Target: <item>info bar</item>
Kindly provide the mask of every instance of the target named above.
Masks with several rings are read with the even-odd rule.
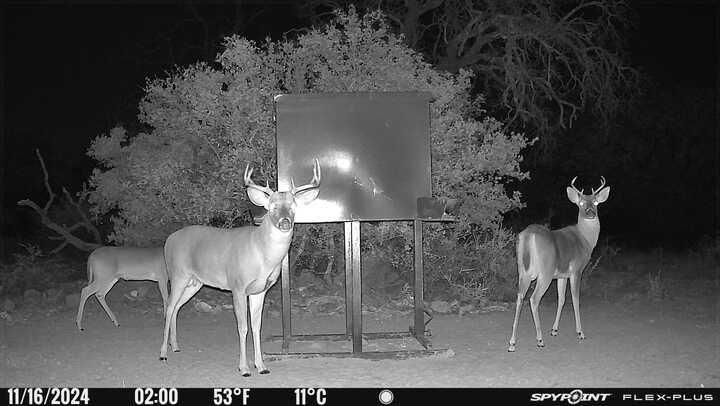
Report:
[[[15,405],[180,405],[271,405],[318,406],[356,404],[367,405],[432,405],[457,404],[458,399],[472,399],[472,404],[582,405],[649,405],[653,404],[674,405],[687,405],[691,404],[710,405],[720,403],[720,388],[515,388],[325,388],[313,387],[291,388],[166,388],[103,388],[13,387],[3,389],[4,397],[0,404]]]

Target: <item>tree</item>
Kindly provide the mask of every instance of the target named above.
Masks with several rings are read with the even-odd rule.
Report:
[[[439,68],[454,73],[464,68],[476,71],[476,87],[488,100],[487,106],[495,114],[506,114],[506,124],[539,134],[544,145],[551,145],[559,130],[569,128],[583,111],[588,110],[605,124],[610,124],[612,118],[636,90],[638,72],[626,64],[623,55],[623,31],[627,25],[627,5],[621,0],[366,0],[361,1],[339,0],[306,0],[300,8],[315,21],[322,21],[330,10],[353,3],[364,9],[381,9],[387,14],[397,32],[402,33],[408,46],[421,52]]]
[[[247,221],[246,209],[249,204],[245,195],[241,172],[247,162],[257,168],[257,179],[275,179],[273,96],[285,93],[421,90],[431,92],[435,99],[431,104],[433,174],[433,190],[437,195],[459,200],[459,223],[449,231],[436,230],[427,238],[428,246],[438,249],[437,262],[467,247],[476,247],[486,241],[504,247],[509,240],[500,227],[502,214],[521,205],[519,194],[510,192],[505,185],[509,180],[523,179],[528,175],[520,170],[521,151],[526,145],[523,135],[505,132],[502,123],[486,115],[477,117],[478,100],[469,95],[471,74],[463,70],[455,74],[435,70],[416,52],[406,47],[400,38],[390,32],[382,13],[376,11],[360,16],[352,9],[337,12],[330,24],[310,30],[294,39],[258,44],[236,35],[226,38],[223,51],[217,57],[218,69],[202,63],[181,68],[165,78],[148,81],[140,108],[140,120],[153,131],[130,136],[120,127],[95,139],[88,153],[103,165],[93,172],[91,198],[97,214],[114,213],[115,230],[111,238],[117,242],[144,245],[161,241],[171,232],[186,224],[211,224],[229,227]],[[382,250],[383,242],[398,235],[401,247],[410,247],[407,224],[383,223],[368,234],[366,247]],[[301,239],[307,232],[316,239],[332,240],[332,229],[321,224],[297,231]],[[474,254],[470,260],[479,265],[484,258]],[[314,240],[314,247],[332,247]]]

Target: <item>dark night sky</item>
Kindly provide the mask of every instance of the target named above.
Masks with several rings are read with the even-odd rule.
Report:
[[[33,150],[38,147],[43,151],[54,186],[66,185],[76,191],[90,173],[93,163],[84,154],[92,138],[108,130],[119,120],[126,120],[137,112],[122,106],[136,106],[146,76],[160,76],[167,67],[145,63],[147,56],[138,56],[138,45],[188,15],[178,6],[155,6],[20,5],[3,7],[4,30],[3,34],[4,96],[5,117],[2,156],[4,171],[1,185],[5,210],[16,211],[15,201],[29,197],[43,202],[45,197],[41,174]],[[661,83],[685,83],[702,87],[713,87],[717,69],[713,6],[710,2],[679,6],[668,3],[643,2],[635,7],[638,19],[630,42],[633,61]],[[268,32],[274,37],[302,23],[289,14],[290,8],[285,6],[268,11],[244,35],[258,40]]]

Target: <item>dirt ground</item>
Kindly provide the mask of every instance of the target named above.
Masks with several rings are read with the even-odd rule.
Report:
[[[238,345],[234,313],[229,309],[216,314],[197,312],[189,303],[178,313],[178,337],[182,352],[170,352],[167,364],[158,360],[163,323],[159,296],[145,301],[131,301],[125,296],[130,288],[146,282],[119,282],[107,298],[121,325],[115,328],[94,298],[87,302],[83,333],[75,329],[75,308],[33,313],[22,321],[0,321],[0,386],[181,387],[599,387],[720,387],[720,302],[715,281],[680,275],[672,281],[664,275],[667,292],[661,300],[652,300],[626,282],[628,278],[594,278],[582,294],[582,322],[587,339],[580,343],[575,337],[571,300],[568,294],[558,337],[548,336],[555,312],[556,295],[553,283],[540,306],[546,345],[542,350],[535,347],[534,329],[527,301],[522,314],[516,353],[506,352],[514,308],[482,313],[436,315],[430,324],[434,348],[450,348],[455,355],[446,357],[375,361],[339,358],[294,359],[266,362],[272,373],[244,378],[237,372]],[[293,315],[293,333],[342,333],[346,327],[343,315],[319,316],[297,313]],[[407,331],[411,315],[364,313],[364,331]],[[281,334],[281,321],[276,312],[266,312],[262,335]],[[398,341],[395,347],[420,348],[414,340]],[[277,343],[264,343],[264,352],[278,350]],[[316,351],[323,351],[323,344],[309,344]],[[365,347],[378,348],[372,341]]]

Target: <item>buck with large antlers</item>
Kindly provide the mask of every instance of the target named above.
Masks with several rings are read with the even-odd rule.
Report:
[[[114,324],[119,325],[115,316],[105,301],[105,297],[119,279],[132,280],[152,280],[158,282],[163,302],[164,310],[167,300],[168,294],[166,266],[163,254],[163,248],[145,248],[105,246],[98,248],[92,252],[88,258],[87,266],[89,285],[82,289],[76,320],[77,328],[82,331],[82,321],[84,306],[88,298],[94,294]]]
[[[517,246],[517,259],[519,280],[515,314],[512,332],[508,348],[509,353],[515,351],[516,331],[524,297],[532,280],[538,280],[530,300],[530,304],[536,332],[537,346],[544,347],[538,310],[540,302],[553,279],[557,279],[558,305],[555,321],[550,334],[555,337],[558,333],[558,325],[565,299],[566,285],[569,278],[578,339],[586,339],[581,326],[579,308],[580,281],[581,273],[588,263],[599,236],[600,226],[597,206],[607,200],[611,188],[605,186],[605,179],[601,176],[601,185],[589,195],[584,195],[583,190],[579,190],[574,186],[575,176],[566,190],[568,199],[579,207],[577,224],[553,231],[539,225],[530,225],[518,235]]]
[[[320,166],[317,158],[314,163],[312,181],[307,185],[296,187],[291,181],[291,191],[275,192],[267,186],[256,185],[251,179],[252,169],[246,166],[244,180],[249,198],[254,204],[265,208],[268,212],[259,226],[246,226],[233,229],[223,229],[204,226],[189,226],[175,232],[168,237],[165,244],[165,255],[172,288],[166,311],[166,320],[160,360],[167,360],[168,338],[174,352],[179,350],[176,334],[176,319],[179,308],[191,298],[204,284],[232,292],[234,309],[237,320],[240,348],[239,370],[243,376],[251,376],[246,361],[247,312],[249,303],[254,350],[254,364],[260,374],[270,373],[263,362],[260,340],[262,309],[266,291],[276,282],[281,269],[281,263],[287,254],[292,239],[295,213],[297,204],[306,204],[318,197],[321,178]]]

